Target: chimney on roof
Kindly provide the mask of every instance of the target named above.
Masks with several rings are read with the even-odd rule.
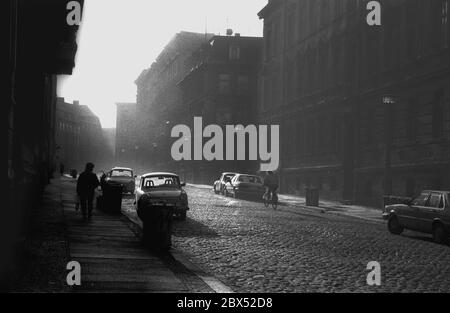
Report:
[[[233,34],[233,30],[229,28],[229,29],[226,30],[226,35],[228,36],[232,36]]]
[[[242,35],[239,33],[235,33],[235,37],[240,37]]]
[[[80,101],[78,100],[74,100],[73,103],[74,105],[79,106],[80,105]]]

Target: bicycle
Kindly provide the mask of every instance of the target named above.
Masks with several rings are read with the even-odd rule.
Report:
[[[277,209],[278,203],[278,197],[276,193],[277,192],[271,192],[267,191],[263,196],[264,204],[266,208],[270,206],[268,205],[272,205],[272,207],[275,211]],[[270,196],[269,198],[269,194],[270,192]]]

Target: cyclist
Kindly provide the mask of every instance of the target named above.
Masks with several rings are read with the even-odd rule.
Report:
[[[277,199],[277,190],[279,186],[278,179],[277,175],[271,171],[268,171],[266,176],[264,180],[264,184],[263,184],[267,189],[265,196],[270,197],[270,196],[272,197],[267,199]]]

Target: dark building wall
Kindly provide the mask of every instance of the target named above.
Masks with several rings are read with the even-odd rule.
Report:
[[[264,36],[263,65],[260,70],[258,85],[259,89],[258,110],[259,124],[280,124],[280,167],[281,191],[296,194],[303,194],[306,187],[316,187],[321,190],[321,194],[333,199],[351,198],[353,185],[352,166],[352,152],[353,146],[351,130],[351,103],[347,98],[356,91],[356,80],[353,72],[354,66],[359,13],[356,1],[280,1],[272,0],[259,14],[264,20]]]
[[[1,115],[4,120],[2,134],[2,163],[5,167],[3,174],[7,194],[0,226],[0,282],[12,262],[12,246],[26,237],[29,230],[29,222],[32,211],[38,209],[43,188],[48,181],[54,169],[55,159],[55,138],[56,74],[71,74],[74,63],[74,58],[77,48],[75,40],[78,27],[66,25],[67,1],[51,0],[34,1],[14,0],[6,0],[2,9],[2,21],[6,22],[7,36],[3,45],[8,59],[6,93]]]
[[[409,195],[425,187],[450,188],[444,173],[447,168],[446,154],[448,142],[447,130],[449,53],[448,47],[449,29],[447,14],[448,1],[383,1],[382,27],[368,27],[366,23],[366,1],[347,0],[311,1],[303,0],[282,1],[272,0],[259,14],[264,19],[265,61],[260,73],[259,116],[261,122],[279,123],[281,128],[281,162],[280,173],[283,192],[302,194],[305,186],[318,186],[323,197],[379,205],[383,194]],[[386,94],[394,97],[396,104],[384,105],[383,98]]]

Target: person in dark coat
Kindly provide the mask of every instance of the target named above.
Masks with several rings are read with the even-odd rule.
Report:
[[[86,219],[86,217],[91,218],[92,214],[93,206],[93,202],[95,193],[95,189],[99,186],[99,181],[96,174],[94,172],[93,174],[94,164],[90,163],[87,163],[86,167],[84,172],[80,174],[77,183],[77,193],[79,197],[83,218]]]

